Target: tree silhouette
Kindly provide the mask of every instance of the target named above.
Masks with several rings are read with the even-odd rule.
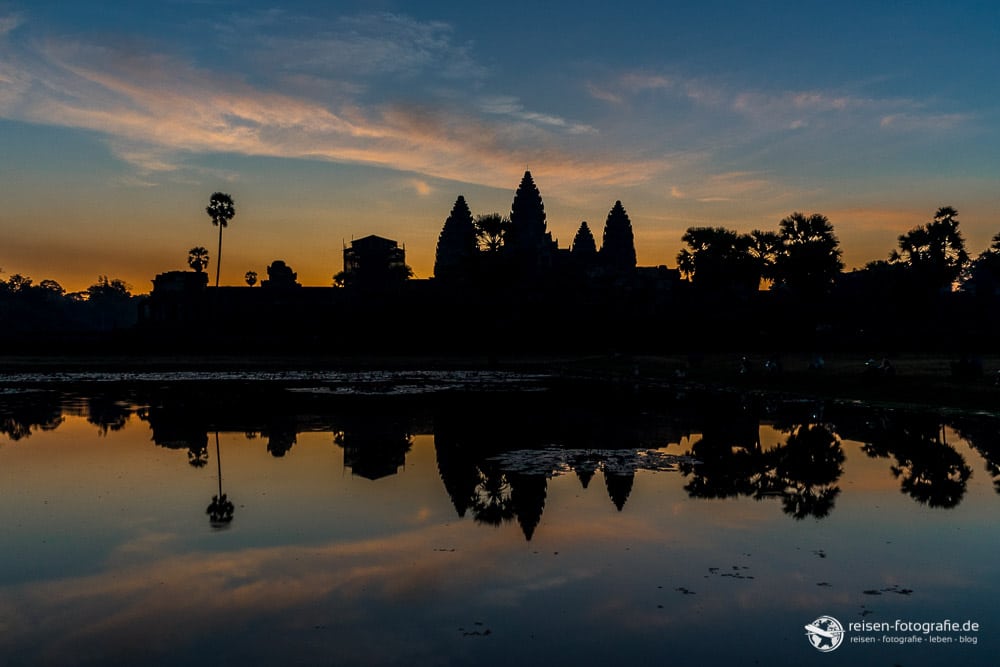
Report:
[[[696,287],[709,291],[757,291],[765,267],[762,257],[754,255],[755,242],[754,237],[721,227],[694,227],[688,229],[681,239],[689,246],[678,253],[677,262],[681,273]]]
[[[127,300],[131,298],[130,286],[121,279],[110,279],[105,274],[98,277],[97,282],[88,287],[86,291],[89,302],[116,301]]]
[[[6,282],[6,288],[9,293],[14,294],[25,292],[31,288],[33,282],[31,278],[17,273],[10,276],[10,277]]]
[[[785,288],[795,294],[808,299],[817,298],[829,292],[843,268],[838,240],[828,219],[820,214],[805,215],[797,211],[779,222],[780,248],[775,261],[775,286]]]
[[[971,262],[962,282],[962,290],[983,297],[991,297],[1000,295],[1000,234],[996,234],[992,239],[990,247]]]
[[[747,251],[756,264],[755,272],[758,276],[758,280],[773,281],[779,252],[782,244],[779,235],[774,232],[755,230],[749,234],[747,242],[748,247]]]
[[[203,272],[207,266],[209,261],[209,254],[206,248],[199,246],[190,249],[188,253],[188,258],[187,262],[189,267],[193,270],[199,273]]]
[[[37,289],[41,290],[43,294],[55,297],[61,297],[65,295],[65,290],[57,281],[49,279],[43,279],[38,284]]]
[[[901,264],[907,267],[918,286],[928,290],[950,291],[952,284],[957,280],[969,261],[962,235],[958,229],[959,224],[957,210],[949,206],[938,209],[932,222],[914,228],[898,238],[899,248],[891,253],[889,262],[893,264]]]
[[[475,218],[474,223],[481,250],[489,254],[498,253],[504,245],[510,226],[510,220],[498,213],[481,214]]]
[[[459,196],[456,201],[450,214],[446,220],[439,237],[436,252],[434,268],[434,277],[444,281],[457,281],[469,278],[479,251],[479,240],[471,212],[463,196]]]
[[[635,269],[637,263],[633,232],[630,220],[620,201],[616,201],[609,213],[605,224],[600,255],[601,262],[607,270],[617,274],[626,273]]]
[[[211,219],[213,225],[219,227],[219,240],[217,258],[217,266],[216,287],[218,287],[221,268],[221,258],[222,236],[223,229],[228,226],[229,221],[235,216],[235,208],[233,200],[229,194],[218,192],[211,194],[209,204],[206,208],[206,212]]]
[[[245,281],[249,287],[253,287],[257,283],[258,277],[257,272],[251,270],[245,273]]]

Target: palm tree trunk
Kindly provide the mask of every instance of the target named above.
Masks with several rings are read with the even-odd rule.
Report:
[[[217,430],[215,433],[215,441],[217,453],[216,457],[217,459],[218,472],[219,492],[219,498],[221,502],[222,496],[222,482],[221,463],[221,459],[219,443],[219,435]]]
[[[222,239],[223,225],[219,223],[219,240],[217,256],[217,268],[216,283],[215,285],[218,289],[219,285],[219,279],[221,267],[221,253]]]

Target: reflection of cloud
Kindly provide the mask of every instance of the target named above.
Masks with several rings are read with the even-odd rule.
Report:
[[[172,547],[171,536],[151,534],[117,549],[105,573],[4,588],[0,606],[0,651],[10,654],[26,648],[42,651],[46,662],[66,664],[71,656],[100,647],[107,655],[139,649],[150,638],[206,636],[214,632],[230,633],[247,624],[293,618],[310,625],[316,615],[344,631],[379,634],[380,624],[396,609],[412,609],[409,605],[433,599],[465,600],[469,586],[481,578],[484,571],[502,571],[507,535],[480,535],[461,546],[459,556],[436,548],[454,543],[454,531],[438,526],[387,539],[306,547],[263,548],[148,558],[163,546]],[[540,572],[518,568],[505,580],[490,589],[484,604],[508,606],[531,594],[556,589],[595,575],[590,571],[565,571],[556,562],[546,563]],[[135,565],[137,554],[144,564]]]

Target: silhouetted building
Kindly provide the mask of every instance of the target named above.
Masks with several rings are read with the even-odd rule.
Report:
[[[607,218],[603,234],[602,246],[599,254],[602,263],[607,271],[620,275],[634,272],[637,264],[633,233],[630,220],[621,202],[616,201]]]
[[[296,280],[298,275],[282,260],[274,260],[267,268],[268,279],[261,281],[261,288],[281,288],[302,287]]]
[[[541,196],[530,172],[526,171],[518,188],[515,193],[510,215],[510,226],[504,247],[522,278],[529,278],[551,270],[556,259],[558,248],[550,233],[546,229],[546,216]]]
[[[394,284],[406,280],[409,276],[409,270],[405,262],[405,247],[400,247],[396,241],[374,235],[370,235],[360,239],[352,240],[350,247],[345,247],[343,251],[344,262],[343,279],[345,286],[357,286],[374,287]]]
[[[459,196],[440,234],[435,255],[434,275],[437,280],[456,283],[468,280],[474,274],[476,262],[479,255],[478,239],[471,212],[463,196]]]
[[[208,276],[205,272],[185,271],[171,271],[155,275],[153,282],[153,289],[148,299],[142,303],[139,313],[139,323],[147,327],[170,328],[182,328],[194,325],[203,320],[203,306],[201,297],[208,284]]]

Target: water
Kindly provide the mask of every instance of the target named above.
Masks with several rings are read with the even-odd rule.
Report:
[[[726,664],[993,665],[997,646],[998,532],[1000,437],[996,421],[985,417],[939,416],[804,402],[788,404],[735,395],[699,396],[592,386],[550,387],[538,378],[465,378],[399,392],[393,377],[361,396],[339,390],[351,378],[271,378],[269,382],[160,378],[122,383],[47,381],[0,396],[0,657],[5,665],[202,664],[458,665],[545,664]],[[843,645],[827,655],[812,647],[804,627],[825,614],[850,623],[976,622],[980,630],[847,630]],[[233,504],[231,522],[205,513],[218,492]]]

